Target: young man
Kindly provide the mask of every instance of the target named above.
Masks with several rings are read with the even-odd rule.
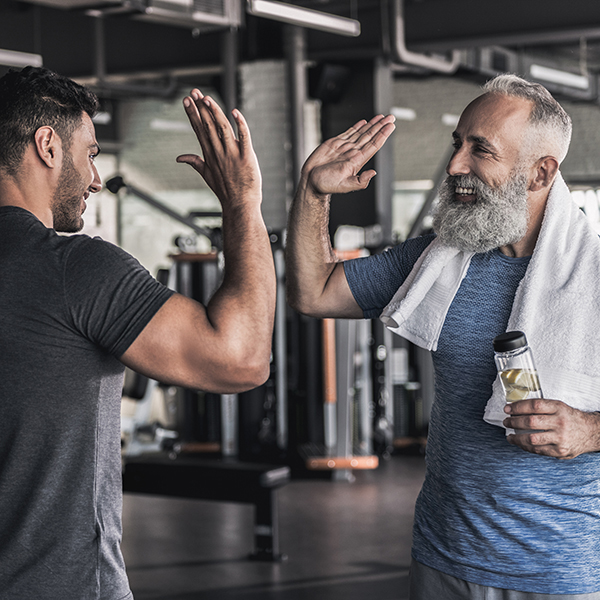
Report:
[[[120,548],[121,518],[120,403],[124,365],[163,382],[218,392],[235,392],[261,385],[268,376],[275,297],[275,276],[268,235],[261,214],[261,178],[246,122],[238,110],[233,113],[238,129],[238,140],[218,105],[195,89],[184,101],[185,110],[199,141],[203,157],[182,154],[177,160],[195,167],[222,203],[225,270],[223,283],[206,307],[160,286],[131,256],[111,244],[84,236],[59,236],[56,231],[77,232],[82,226],[87,197],[102,188],[94,160],[99,151],[92,120],[98,104],[94,95],[80,86],[47,70],[29,67],[0,78],[0,346],[0,599],[122,600],[131,597]]]
[[[288,291],[290,303],[300,311],[318,317],[373,318],[380,316],[390,328],[433,352],[436,392],[429,430],[426,479],[415,510],[411,576],[411,600],[488,598],[517,600],[600,599],[600,454],[600,351],[594,333],[600,322],[599,305],[600,241],[571,197],[558,171],[567,152],[571,134],[571,119],[543,87],[512,76],[500,76],[486,85],[484,93],[466,108],[453,135],[455,150],[433,219],[436,234],[410,240],[380,255],[341,263],[335,260],[328,241],[326,222],[330,194],[356,189],[373,176],[358,171],[382,143],[392,127],[388,118],[359,124],[315,152],[307,161],[291,214],[288,235]],[[508,329],[524,329],[532,346],[546,399],[517,401],[506,408],[499,398],[491,340]],[[521,431],[506,437],[504,427]]]

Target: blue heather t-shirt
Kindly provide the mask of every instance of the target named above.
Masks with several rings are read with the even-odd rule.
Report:
[[[492,345],[493,338],[506,330],[516,289],[528,266],[529,258],[510,258],[496,250],[475,255],[448,312],[433,359],[435,370],[435,398],[429,428],[426,478],[416,504],[412,554],[417,561],[448,574],[480,585],[545,594],[582,594],[600,591],[600,454],[585,454],[571,460],[561,460],[532,454],[508,443],[503,429],[486,423],[482,418],[496,375]],[[351,291],[367,318],[378,317],[433,236],[410,240],[382,254],[343,263]],[[541,308],[539,318],[545,318]]]

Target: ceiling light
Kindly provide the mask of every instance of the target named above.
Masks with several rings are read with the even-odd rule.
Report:
[[[457,115],[448,113],[444,113],[441,118],[442,123],[446,126],[455,127],[457,126],[461,116]]]
[[[338,34],[355,37],[360,35],[360,21],[311,9],[299,7],[291,4],[270,0],[247,0],[247,10],[250,14],[284,22],[291,24]]]
[[[112,115],[108,112],[104,111],[100,111],[92,118],[93,124],[104,125],[109,125],[112,121]]]
[[[590,85],[589,80],[586,76],[578,75],[568,72],[534,64],[530,65],[530,75],[535,79],[584,90],[588,90]]]
[[[410,108],[396,107],[391,107],[391,113],[396,119],[400,120],[409,121],[413,121],[417,118],[417,114],[415,110]]]
[[[151,120],[150,124],[150,128],[153,130],[175,132],[189,133],[192,131],[189,123],[181,121],[176,121],[156,118]]]
[[[12,67],[23,67],[30,66],[41,67],[43,63],[41,55],[10,50],[0,49],[0,65]]]

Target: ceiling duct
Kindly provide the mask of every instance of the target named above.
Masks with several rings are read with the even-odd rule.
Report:
[[[406,46],[405,35],[404,6],[404,0],[392,0],[392,17],[391,21],[392,33],[392,50],[397,60],[402,64],[419,67],[430,70],[443,73],[450,74],[454,73],[458,68],[460,64],[461,53],[453,49],[451,59],[447,60],[441,57],[432,56],[413,52],[408,50]]]

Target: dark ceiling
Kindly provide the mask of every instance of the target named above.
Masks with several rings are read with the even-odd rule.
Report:
[[[405,27],[407,44],[411,50],[443,52],[452,49],[497,45],[517,51],[537,53],[576,71],[583,66],[591,71],[600,70],[600,2],[594,0],[502,0],[405,0]],[[12,0],[0,0],[0,48],[42,54],[45,66],[72,77],[92,77],[97,73],[95,19],[81,10],[67,10]],[[106,74],[130,74],[216,66],[221,62],[221,31],[195,33],[189,28],[135,21],[127,16],[104,17],[104,57]],[[361,21],[362,33],[358,38],[350,38],[309,30],[307,46],[308,57],[317,60],[346,60],[387,55],[390,47],[389,4],[392,0],[308,0],[297,4],[356,18]],[[239,36],[240,60],[250,60],[283,56],[285,30],[280,23],[246,15]]]

